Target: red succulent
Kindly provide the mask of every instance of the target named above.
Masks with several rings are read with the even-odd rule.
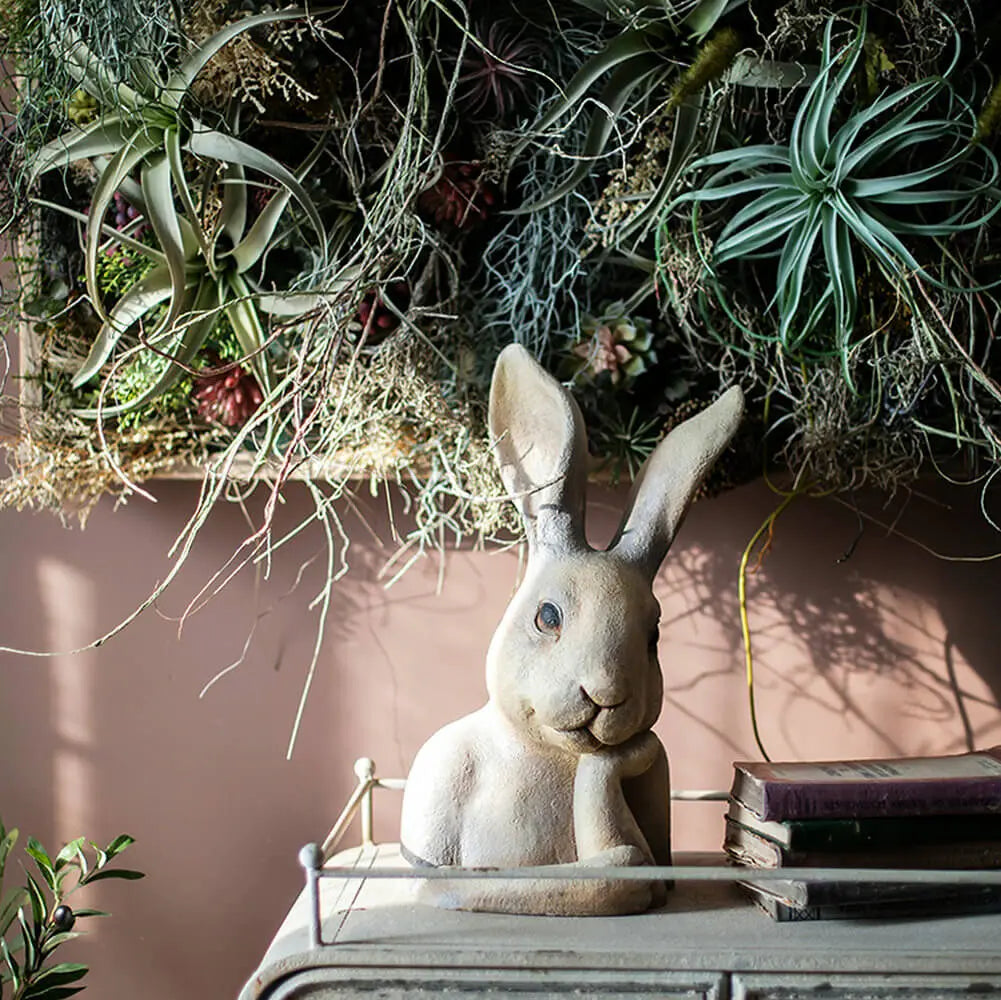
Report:
[[[109,211],[113,214],[114,226],[116,230],[121,231],[129,230],[128,235],[137,240],[142,240],[148,228],[146,223],[134,224],[140,216],[140,212],[118,191],[114,191]],[[134,261],[120,245],[110,243],[104,252],[109,256],[121,255],[122,262],[129,267]]]
[[[410,289],[405,281],[397,281],[382,289],[373,289],[367,292],[358,307],[355,319],[365,333],[367,343],[373,345],[381,341],[400,325],[400,318],[398,314],[406,311],[410,300]]]
[[[495,188],[482,177],[482,164],[477,161],[462,160],[453,154],[446,153],[439,178],[418,196],[418,209],[438,226],[449,226],[462,231],[467,231],[488,218],[490,210],[497,202],[497,193]]]
[[[217,357],[196,377],[192,395],[197,405],[197,412],[203,419],[229,427],[235,427],[243,424],[253,415],[263,400],[263,395],[255,377],[236,363],[225,364]]]

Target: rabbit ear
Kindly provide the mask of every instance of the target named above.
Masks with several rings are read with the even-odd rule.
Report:
[[[743,413],[743,394],[739,387],[733,387],[706,409],[673,429],[648,458],[634,484],[622,523],[609,548],[646,571],[651,579],[655,576],[698,486],[736,431]]]
[[[582,416],[570,393],[548,374],[521,345],[511,344],[500,353],[493,374],[489,407],[489,424],[502,480],[521,511],[531,548],[562,550],[583,546],[587,443]]]

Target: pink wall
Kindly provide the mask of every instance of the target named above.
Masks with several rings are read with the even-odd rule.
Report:
[[[160,605],[99,651],[42,659],[0,656],[0,814],[50,844],[84,833],[105,841],[124,830],[139,838],[128,861],[149,873],[143,883],[95,885],[87,902],[114,912],[77,950],[93,966],[91,995],[107,999],[217,1000],[235,993],[260,956],[302,881],[295,859],[298,846],[323,836],[351,788],[353,758],[370,754],[384,775],[402,775],[420,744],[440,724],[482,703],[482,656],[516,577],[516,555],[465,551],[449,556],[441,595],[435,595],[438,564],[425,560],[388,593],[375,576],[388,553],[353,530],[350,574],[336,590],[330,626],[293,760],[283,757],[312,642],[315,614],[306,609],[321,580],[315,565],[287,597],[299,563],[318,551],[319,533],[305,534],[276,561],[271,581],[240,575],[177,635],[175,616],[245,535],[241,514],[233,506],[216,512],[185,572]],[[869,526],[850,560],[837,562],[856,536],[856,516],[831,501],[801,501],[782,514],[771,552],[749,586],[763,736],[774,758],[945,752],[1001,741],[1001,614],[997,613],[1001,563],[941,563],[915,546]],[[657,583],[664,607],[662,649],[666,694],[659,730],[668,748],[677,786],[726,786],[732,760],[756,755],[748,723],[736,599],[736,568],[743,547],[776,501],[757,483],[695,506]],[[118,510],[102,502],[85,532],[62,529],[50,515],[0,513],[0,643],[63,650],[88,641],[126,614],[166,570],[165,552],[195,502],[194,484],[167,481],[156,485],[157,505],[136,499]],[[957,554],[982,554],[1001,547],[1001,538],[984,529],[971,494],[952,517],[930,501],[912,500],[901,529]],[[676,846],[714,848],[721,841],[719,806],[689,805],[676,810]],[[592,505],[593,538],[610,535],[619,498],[605,492]],[[239,655],[249,627],[260,614],[258,632],[246,660],[199,700],[202,685]],[[290,526],[308,509],[305,490],[295,486],[281,519]],[[384,505],[362,492],[361,506],[376,529],[385,534]],[[397,805],[387,792],[378,834],[393,839]]]

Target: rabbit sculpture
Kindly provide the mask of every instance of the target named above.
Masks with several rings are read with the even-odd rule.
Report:
[[[529,553],[525,575],[490,644],[486,667],[488,702],[483,708],[442,728],[418,751],[405,788],[400,847],[411,865],[486,867],[670,864],[668,759],[652,729],[662,705],[662,679],[657,655],[659,607],[652,590],[653,580],[699,483],[735,431],[743,411],[743,394],[734,387],[707,409],[675,428],[650,456],[635,483],[619,531],[605,552],[588,547],[584,530],[587,448],[582,416],[571,395],[519,345],[509,345],[499,355],[490,391],[489,422],[502,479],[525,521]],[[603,915],[641,912],[664,902],[666,885],[657,881],[540,878],[501,880],[424,879],[421,897],[441,907],[526,914]]]

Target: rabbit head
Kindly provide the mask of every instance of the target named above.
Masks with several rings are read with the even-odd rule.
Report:
[[[619,529],[606,551],[593,550],[586,541],[584,520],[588,449],[582,416],[572,396],[519,345],[509,345],[499,356],[491,387],[489,421],[502,479],[522,514],[530,552],[525,576],[492,640],[487,659],[487,684],[491,700],[525,738],[573,753],[587,753],[623,743],[652,726],[661,711],[662,681],[657,654],[659,606],[652,589],[653,580],[699,483],[735,432],[743,411],[743,394],[735,387],[701,413],[675,428],[648,458],[633,487]]]

